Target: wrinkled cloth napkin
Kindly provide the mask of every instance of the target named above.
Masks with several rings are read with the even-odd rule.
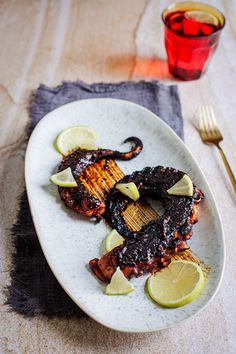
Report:
[[[30,212],[26,192],[24,191],[20,197],[19,209],[16,223],[12,227],[12,234],[15,251],[13,255],[12,262],[11,283],[8,290],[8,305],[14,310],[29,316],[40,314],[59,316],[74,315],[81,316],[83,313],[74,303],[65,292],[59,284],[50,269],[43,254],[35,231]],[[156,81],[147,82],[143,81],[139,82],[124,82],[116,84],[110,83],[86,84],[79,81],[77,82],[64,82],[59,86],[52,88],[41,85],[33,95],[33,99],[29,110],[30,116],[30,124],[29,135],[37,124],[46,114],[62,105],[73,101],[82,99],[107,97],[128,100],[144,106],[156,114],[162,119],[183,139],[183,122],[180,103],[177,86],[173,85],[168,86]]]

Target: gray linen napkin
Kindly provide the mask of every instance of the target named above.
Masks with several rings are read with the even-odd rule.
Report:
[[[81,316],[82,312],[73,302],[64,291],[59,284],[52,273],[46,261],[39,244],[30,213],[26,192],[24,191],[20,198],[19,210],[16,223],[12,226],[12,233],[15,250],[13,257],[13,269],[11,273],[11,283],[8,290],[8,304],[14,310],[29,316],[37,314],[42,314],[62,316],[75,314]],[[30,109],[30,125],[29,134],[44,115],[62,105],[80,99],[107,97],[128,100],[144,106],[156,114],[168,124],[169,124],[178,135],[183,139],[183,121],[177,87],[174,85],[168,86],[156,81],[147,82],[143,81],[139,82],[124,82],[116,84],[101,83],[89,85],[79,81],[80,82],[65,82],[54,88],[50,88],[42,84],[34,94]]]

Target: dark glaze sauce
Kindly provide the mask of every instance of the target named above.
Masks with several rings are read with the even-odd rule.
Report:
[[[158,221],[152,221],[143,227],[140,231],[134,232],[127,227],[122,215],[130,200],[113,187],[109,193],[106,204],[106,217],[111,226],[117,230],[122,236],[126,238],[122,246],[118,247],[112,252],[118,265],[123,266],[135,265],[139,262],[150,262],[153,257],[163,257],[167,251],[177,248],[183,249],[186,245],[185,240],[191,237],[194,220],[192,217],[194,213],[194,205],[198,203],[203,197],[203,193],[194,186],[194,193],[192,197],[173,196],[168,194],[167,190],[180,180],[185,173],[181,171],[171,168],[166,168],[159,166],[153,168],[147,167],[130,175],[126,176],[118,182],[121,183],[134,182],[138,188],[141,197],[150,195],[153,198],[161,200],[165,211]]]

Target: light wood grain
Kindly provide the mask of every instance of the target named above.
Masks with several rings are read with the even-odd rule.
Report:
[[[43,0],[39,1],[21,0],[1,0],[0,5],[0,41],[1,45],[0,66],[0,225],[1,242],[0,253],[1,258],[0,275],[2,290],[9,282],[9,272],[11,265],[11,243],[9,228],[15,219],[18,202],[16,198],[23,186],[24,147],[22,143],[24,128],[28,120],[27,109],[30,92],[37,88],[39,84],[57,85],[63,80],[72,80],[81,79],[87,82],[110,81],[115,82],[128,79],[160,79],[169,83],[171,79],[166,66],[162,24],[160,18],[161,10],[172,1],[142,0]],[[235,238],[236,220],[235,215],[236,199],[216,150],[202,144],[194,126],[194,113],[200,104],[213,104],[224,136],[223,146],[236,173],[236,158],[235,150],[236,144],[235,104],[236,78],[236,2],[232,0],[213,0],[209,2],[222,10],[226,14],[227,24],[222,34],[220,45],[205,76],[200,80],[193,82],[178,82],[185,122],[185,141],[197,159],[213,189],[225,229],[227,256],[225,274],[222,285],[216,297],[204,311],[175,328],[151,334],[141,335],[133,335],[117,333],[105,328],[88,318],[80,319],[50,319],[40,316],[28,319],[14,313],[10,313],[4,304],[5,296],[1,291],[0,342],[0,353],[154,353],[236,353],[236,308],[235,304],[236,290],[234,283],[236,276]]]

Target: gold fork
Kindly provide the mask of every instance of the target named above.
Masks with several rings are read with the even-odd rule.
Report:
[[[201,138],[204,143],[209,144],[215,145],[218,149],[220,153],[222,158],[228,174],[234,190],[236,194],[236,180],[234,176],[233,172],[223,151],[219,143],[223,140],[223,137],[220,131],[217,123],[215,117],[214,112],[212,106],[208,105],[209,106],[201,106],[198,111],[199,123],[199,133]]]

